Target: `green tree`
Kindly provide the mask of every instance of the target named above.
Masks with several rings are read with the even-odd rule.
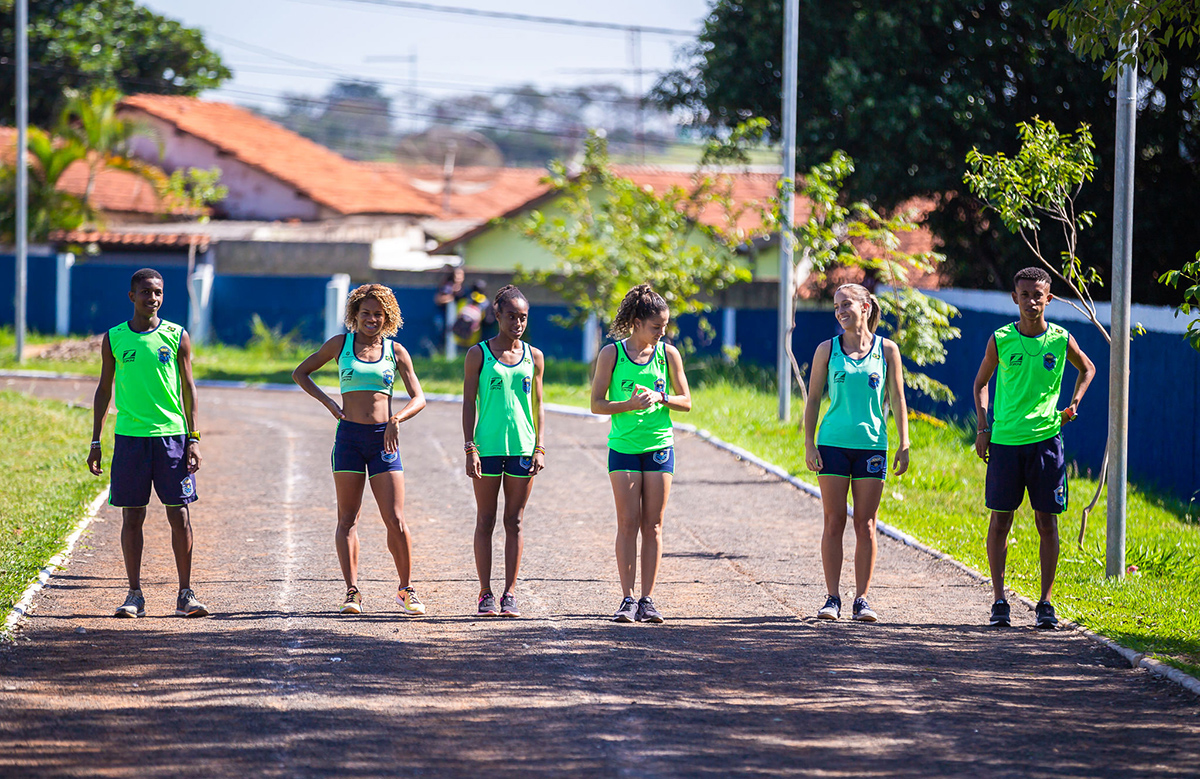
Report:
[[[64,104],[64,90],[74,88],[86,93],[97,87],[113,87],[127,93],[193,94],[216,87],[232,75],[219,56],[207,48],[201,32],[154,13],[132,0],[37,0],[29,3],[29,73],[30,123],[45,127],[53,126]],[[14,0],[0,0],[0,60],[7,65],[0,69],[0,93],[5,116],[14,116],[15,74]]]
[[[697,220],[699,211],[713,202],[713,181],[699,176],[691,193],[676,186],[658,195],[612,173],[605,140],[591,132],[586,142],[582,173],[572,176],[562,162],[551,163],[549,178],[561,196],[553,202],[563,210],[563,216],[549,216],[539,209],[514,223],[513,227],[560,259],[553,270],[531,274],[534,281],[560,294],[570,307],[570,323],[580,325],[593,313],[606,322],[611,320],[628,288],[646,282],[667,300],[674,318],[684,314],[702,314],[711,309],[711,297],[736,282],[749,280],[750,274],[736,260],[735,248],[722,232]]]
[[[28,237],[31,242],[44,242],[53,231],[77,229],[96,215],[83,199],[58,188],[59,180],[68,167],[86,158],[87,148],[73,139],[55,139],[38,127],[30,127],[28,134]],[[6,163],[0,167],[0,241],[11,244],[15,241],[16,223],[16,165]]]
[[[840,148],[860,162],[846,192],[851,199],[869,199],[884,213],[916,196],[934,197],[938,206],[926,222],[940,238],[956,281],[966,286],[1006,287],[1013,271],[1025,262],[1024,245],[982,214],[979,202],[962,191],[960,163],[974,146],[1014,152],[1009,128],[1036,114],[1067,127],[1084,121],[1093,127],[1100,160],[1113,159],[1113,95],[1103,81],[1103,64],[1080,60],[1046,18],[1063,0],[941,0],[904,4],[873,0],[802,0],[800,13],[798,161],[802,169],[820,163]],[[767,116],[777,135],[781,110],[782,0],[716,0],[687,64],[659,82],[653,95],[667,106],[689,111],[698,123],[728,127],[749,116]],[[1141,215],[1135,228],[1135,264],[1152,273],[1175,267],[1196,252],[1189,242],[1191,216],[1177,204],[1200,199],[1200,120],[1189,97],[1196,77],[1196,48],[1176,39],[1166,53],[1180,64],[1170,68],[1171,78],[1155,86],[1145,84],[1139,121],[1138,208]],[[1083,193],[1081,205],[1106,223],[1111,217],[1112,191],[1098,187]],[[1141,302],[1167,302],[1170,292],[1152,283],[1150,272],[1138,274],[1133,294]],[[1086,256],[1101,256],[1108,238],[1099,231],[1084,237]]]
[[[96,178],[100,171],[107,168],[120,169],[135,173],[161,189],[164,177],[163,171],[156,166],[133,157],[130,150],[131,142],[140,137],[157,138],[156,132],[150,123],[121,116],[117,113],[122,94],[114,88],[98,88],[86,93],[73,90],[66,90],[67,103],[59,121],[58,135],[62,138],[72,139],[87,150],[85,158],[89,176],[81,199],[90,206]]]

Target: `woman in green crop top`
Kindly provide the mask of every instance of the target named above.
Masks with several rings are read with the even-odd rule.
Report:
[[[470,348],[465,355],[462,422],[465,442],[466,474],[473,480],[477,511],[474,539],[474,552],[480,587],[476,612],[482,616],[519,617],[514,591],[523,549],[522,519],[532,488],[533,478],[545,465],[542,387],[544,360],[542,352],[521,340],[528,322],[529,302],[515,285],[506,285],[496,294],[492,307],[500,330],[496,336]],[[491,589],[492,541],[501,487],[504,493],[505,563],[505,587],[498,607]]]
[[[396,600],[405,615],[413,616],[426,613],[411,584],[411,537],[403,516],[404,480],[399,454],[399,427],[427,405],[409,355],[404,347],[390,338],[404,324],[393,292],[383,284],[362,285],[351,292],[346,306],[345,325],[349,333],[331,338],[296,368],[292,379],[319,402],[338,420],[332,459],[338,516],[335,543],[347,590],[340,612],[344,614],[362,613],[362,599],[357,583],[359,545],[356,526],[365,484],[368,480],[387,529],[388,543],[400,579]],[[315,384],[310,375],[332,360],[338,365],[341,406]],[[391,413],[392,389],[397,377],[404,383],[409,399],[399,412]]]
[[[667,303],[645,283],[630,290],[623,300],[612,324],[611,335],[619,341],[604,347],[598,357],[591,395],[592,413],[611,415],[609,471],[617,512],[616,555],[623,599],[613,621],[662,623],[663,619],[651,598],[662,556],[662,527],[674,471],[674,453],[670,410],[685,412],[691,410],[691,399],[681,356],[675,347],[663,342],[669,318]],[[641,600],[633,600],[638,555],[638,533],[642,536],[641,563]]]
[[[877,298],[859,284],[843,284],[834,294],[835,316],[845,333],[819,345],[814,355],[804,418],[806,460],[809,470],[817,471],[825,517],[821,551],[828,598],[816,615],[823,619],[839,619],[841,612],[840,577],[843,556],[842,541],[847,520],[847,492],[852,493],[854,510],[856,596],[853,603],[853,619],[874,623],[878,614],[866,603],[876,557],[876,517],[887,473],[888,444],[885,405],[888,401],[900,436],[892,470],[898,477],[908,469],[909,443],[901,357],[897,344],[876,334],[881,312]],[[817,430],[821,401],[824,393],[829,394],[830,404]]]

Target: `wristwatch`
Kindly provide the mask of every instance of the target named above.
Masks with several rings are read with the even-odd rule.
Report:
[[[200,432],[196,431],[192,431],[187,434],[187,439],[190,440],[198,441],[202,438]]]

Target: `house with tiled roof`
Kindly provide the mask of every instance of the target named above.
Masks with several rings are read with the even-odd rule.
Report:
[[[156,159],[167,172],[188,167],[221,168],[223,185],[229,188],[229,195],[216,209],[226,219],[264,221],[317,221],[349,216],[408,217],[427,216],[433,212],[426,198],[409,188],[398,186],[383,176],[246,109],[236,106],[189,97],[142,94],[125,98],[120,105],[123,114],[143,120],[156,130],[156,139],[139,139],[134,152],[146,159]]]

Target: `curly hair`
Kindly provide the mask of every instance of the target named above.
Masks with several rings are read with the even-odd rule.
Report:
[[[1026,280],[1034,281],[1036,283],[1044,283],[1050,287],[1052,280],[1048,272],[1041,268],[1037,267],[1028,267],[1020,270],[1013,276],[1014,289],[1019,281]]]
[[[635,320],[645,320],[656,314],[668,311],[668,306],[664,298],[654,291],[649,284],[644,283],[631,288],[623,299],[614,318],[610,330],[610,336],[614,339],[619,340],[628,337],[632,333]]]
[[[881,316],[881,308],[877,297],[865,287],[856,283],[847,283],[841,285],[836,289],[834,294],[840,293],[849,298],[860,303],[867,302],[871,305],[867,323],[869,331],[874,333],[878,326]]]
[[[498,291],[493,300],[493,309],[498,315],[504,304],[516,299],[525,300],[528,307],[528,300],[517,286],[512,284],[507,284]]]
[[[378,284],[364,284],[351,291],[347,301],[344,323],[348,332],[356,332],[357,324],[357,316],[363,300],[367,298],[373,298],[382,306],[385,320],[381,333],[385,336],[392,336],[404,325],[400,309],[394,294],[389,287]]]

